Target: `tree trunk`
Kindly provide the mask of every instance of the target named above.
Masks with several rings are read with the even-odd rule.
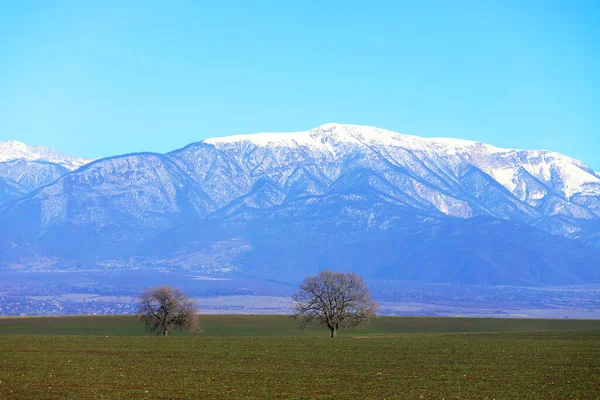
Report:
[[[334,326],[330,327],[331,334],[331,338],[335,338],[336,336],[337,330]]]

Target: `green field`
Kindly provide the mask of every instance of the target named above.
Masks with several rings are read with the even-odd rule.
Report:
[[[202,315],[201,319],[203,331],[199,336],[149,337],[132,316],[92,317],[0,318],[0,399],[89,399],[272,398],[374,399],[409,398],[472,398],[476,399],[557,398],[595,399],[600,397],[600,321],[479,319],[463,318],[378,318],[366,329],[341,331],[337,339],[329,339],[327,331],[314,329],[299,331],[292,320],[283,316]]]

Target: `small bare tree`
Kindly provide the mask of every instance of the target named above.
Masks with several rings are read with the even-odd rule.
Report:
[[[195,332],[199,330],[199,326],[196,306],[196,302],[190,299],[179,289],[168,286],[161,286],[156,288],[145,290],[139,297],[139,308],[138,313],[140,317],[140,321],[144,323],[148,331],[165,336],[174,328]]]
[[[370,293],[362,277],[352,273],[338,273],[331,271],[323,271],[317,275],[306,278],[300,287],[299,291],[292,296],[294,304],[294,318],[299,320],[302,328],[314,323],[329,328],[332,338],[336,336],[337,330],[341,327],[358,327],[368,322],[369,318],[375,315],[380,306],[370,298]]]

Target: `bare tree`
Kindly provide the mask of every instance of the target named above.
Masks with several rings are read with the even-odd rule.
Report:
[[[144,323],[148,331],[165,336],[174,328],[195,332],[199,330],[196,302],[190,299],[179,289],[168,286],[161,286],[156,288],[145,290],[139,297],[139,309],[140,321]]]
[[[292,296],[294,304],[294,318],[299,320],[302,328],[314,323],[328,328],[331,332],[331,338],[335,337],[338,329],[342,327],[358,327],[368,322],[369,318],[375,315],[379,307],[377,303],[371,299],[369,290],[364,282],[363,278],[353,273],[338,273],[331,271],[323,271],[317,275],[306,278],[300,287],[299,291]]]

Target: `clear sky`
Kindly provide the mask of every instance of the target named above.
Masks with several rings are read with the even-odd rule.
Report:
[[[327,122],[366,124],[426,137],[443,136],[477,140],[503,147],[556,150],[584,161],[600,171],[600,1],[505,0],[427,1],[278,0],[274,1],[86,1],[20,0],[0,2],[0,140],[15,139],[31,144],[44,144],[78,156],[99,157],[135,151],[165,152],[208,137],[241,133],[306,130]]]

